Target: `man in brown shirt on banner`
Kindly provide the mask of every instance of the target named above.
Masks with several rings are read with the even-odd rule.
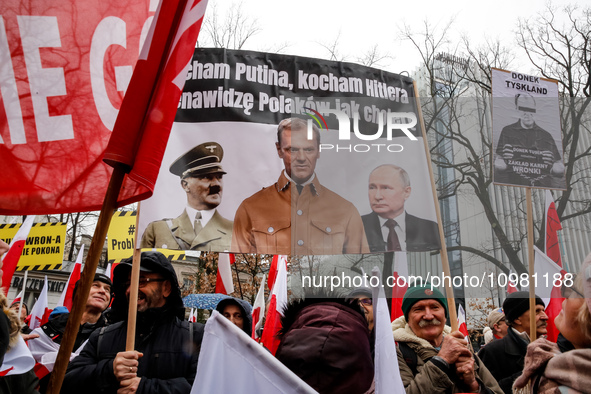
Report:
[[[275,184],[265,188],[243,201],[235,213],[231,251],[243,253],[283,254],[310,255],[345,254],[368,253],[369,249],[360,215],[353,204],[321,185],[315,171],[316,163],[319,157],[320,135],[318,128],[313,124],[313,139],[307,139],[307,122],[297,118],[289,118],[279,122],[276,147],[279,157],[283,160],[285,169]]]

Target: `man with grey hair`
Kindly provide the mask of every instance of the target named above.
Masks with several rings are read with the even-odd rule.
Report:
[[[402,168],[392,164],[385,164],[377,167],[370,173],[368,191],[370,205],[373,212],[362,217],[367,239],[371,252],[400,251],[423,251],[440,249],[438,226],[436,222],[411,215],[405,211],[405,201],[410,197],[411,191],[410,179],[406,171]]]
[[[279,158],[283,160],[284,170],[275,184],[265,188],[243,201],[237,210],[234,220],[231,251],[241,253],[317,255],[369,253],[369,250],[360,215],[353,204],[320,184],[318,177],[315,173],[316,163],[320,156],[320,134],[317,127],[313,125],[313,134],[309,140],[307,122],[298,118],[289,118],[281,121],[278,127],[276,147]]]

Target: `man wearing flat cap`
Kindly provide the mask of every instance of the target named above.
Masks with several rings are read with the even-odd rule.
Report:
[[[529,334],[530,330],[530,320],[529,291],[520,291],[508,295],[503,304],[506,322],[509,326],[506,336],[487,345],[480,350],[479,355],[484,363],[494,376],[505,393],[511,393],[513,382],[520,376],[524,366],[524,360],[530,340]],[[547,334],[547,323],[548,318],[544,311],[545,305],[542,299],[536,295],[535,301],[536,329],[537,338]]]
[[[158,248],[182,250],[220,251],[230,251],[232,232],[232,221],[225,219],[217,212],[216,207],[222,202],[223,183],[222,179],[225,172],[222,167],[223,149],[218,143],[208,142],[199,145],[182,155],[170,165],[170,172],[180,177],[180,183],[187,196],[187,204],[181,215],[174,219],[164,219],[152,222],[148,225],[142,237],[141,248]]]
[[[441,292],[427,282],[408,288],[403,298],[402,307],[403,315],[392,322],[393,336],[398,345],[397,351],[400,374],[407,393],[502,393],[498,384],[479,358],[470,351],[467,341],[459,331],[451,332],[451,327],[445,325],[448,305],[447,300]]]

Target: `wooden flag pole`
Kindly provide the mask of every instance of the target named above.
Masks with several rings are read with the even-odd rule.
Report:
[[[535,300],[535,284],[533,280],[533,276],[535,268],[534,242],[533,235],[534,237],[533,218],[533,208],[531,187],[526,187],[526,200],[527,222],[527,232],[529,276],[529,294],[530,328],[530,342],[536,340],[537,331],[536,330],[536,315],[535,311],[536,307]]]
[[[419,121],[422,131],[425,153],[426,154],[432,191],[434,204],[435,206],[441,246],[440,252],[442,264],[443,273],[448,280],[443,280],[445,288],[450,322],[452,332],[458,330],[458,322],[457,313],[453,291],[451,284],[451,273],[445,240],[440,209],[432,167],[430,151],[428,146],[425,126],[419,99],[419,95],[416,83],[413,81],[415,100],[419,117]]]
[[[132,261],[132,267],[130,281],[130,292],[128,310],[128,319],[126,343],[125,351],[130,351],[135,350],[135,338],[137,315],[137,305],[139,285],[139,276],[141,264],[141,250],[138,246],[137,240],[138,228],[141,206],[141,202],[139,202],[136,214],[136,230],[134,236],[134,249]]]
[[[126,351],[130,351],[134,350],[135,346],[136,318],[137,318],[137,306],[139,283],[140,264],[141,256],[141,249],[134,249],[130,282],[130,291],[128,313],[127,338],[126,339]],[[137,216],[139,218],[139,210]]]
[[[82,272],[78,289],[74,298],[72,308],[66,326],[63,338],[60,347],[48,385],[47,393],[52,394],[59,394],[65,374],[79,329],[82,316],[85,309],[86,303],[102,251],[104,243],[112,216],[117,207],[117,200],[124,179],[125,171],[123,165],[116,165],[110,179],[105,198],[91,243],[89,249],[86,261],[85,268]]]

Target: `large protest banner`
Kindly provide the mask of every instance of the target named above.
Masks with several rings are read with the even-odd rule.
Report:
[[[66,236],[66,223],[34,223],[28,236],[16,269],[17,271],[30,270],[41,270],[60,269],[63,262],[64,248]],[[12,239],[16,234],[22,224],[0,224],[0,239],[9,244]]]
[[[566,181],[563,160],[563,150],[558,97],[558,81],[492,68],[493,121],[493,178],[495,184],[554,189],[566,189]]]
[[[153,196],[141,204],[138,230],[142,248],[158,248],[284,254],[333,254],[387,251],[388,246],[377,213],[402,209],[403,215],[399,226],[400,249],[427,250],[439,249],[435,212],[421,131],[418,122],[413,83],[410,78],[354,64],[274,54],[216,49],[197,49],[191,64]],[[301,118],[311,134],[313,157],[300,167],[315,173],[310,191],[295,196],[295,188],[285,196],[279,195],[290,187],[285,183],[277,187],[274,183],[288,182],[281,172],[288,167],[293,173],[299,171],[296,157],[290,165],[276,145],[278,124],[291,116]],[[383,185],[376,187],[373,196],[369,187],[370,172],[384,164],[398,166],[405,170],[410,185],[401,185],[397,202],[385,201]],[[248,198],[265,188],[277,190],[261,200],[261,211],[255,214],[257,197]],[[237,210],[251,214],[250,222],[237,228],[235,220]],[[389,167],[383,170],[393,179],[401,177],[392,173],[399,171]],[[313,138],[312,123],[318,126],[320,141]],[[202,183],[194,182],[189,175],[198,175],[205,179]],[[196,202],[205,202],[206,210],[194,208]],[[246,209],[238,210],[243,201]],[[289,155],[295,156],[293,146]]]
[[[101,161],[143,41],[148,31],[158,1],[146,0],[112,1],[66,0],[57,2],[46,0],[8,0],[0,3],[0,89],[1,93],[0,118],[0,167],[3,173],[2,187],[0,191],[0,213],[9,215],[58,213],[100,209],[112,168]],[[121,195],[122,200],[138,191],[129,186]]]

